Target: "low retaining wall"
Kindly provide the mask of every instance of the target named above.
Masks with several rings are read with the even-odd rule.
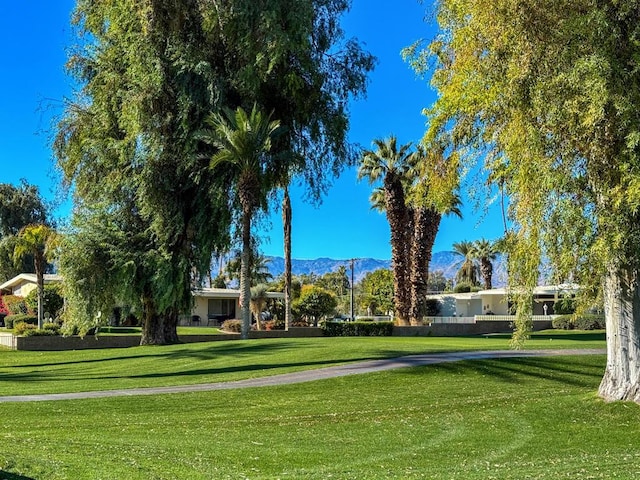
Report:
[[[38,336],[28,337],[14,337],[8,334],[0,336],[0,345],[17,350],[36,351],[52,351],[133,347],[140,345],[140,336],[87,336],[83,338],[77,337]],[[477,335],[495,333],[512,333],[511,321],[481,321],[474,324],[433,324],[429,326],[421,326],[393,327],[393,336],[456,336]],[[248,336],[252,339],[323,337],[322,329],[309,327],[307,328],[292,328],[288,331],[279,330],[265,331],[251,331]],[[184,343],[192,343],[236,340],[240,339],[240,334],[222,334],[218,335],[180,335],[180,341]],[[534,330],[539,330],[551,328],[551,322],[534,322]]]
[[[393,336],[457,336],[478,335],[496,333],[509,333],[513,332],[512,321],[490,321],[479,321],[475,323],[460,323],[456,324],[452,323],[448,324],[438,323],[431,324],[430,326],[395,326],[393,330]],[[535,331],[553,328],[550,321],[536,321],[533,325],[533,330]]]
[[[108,335],[77,337],[47,336],[17,337],[10,334],[3,334],[0,338],[0,345],[17,350],[32,351],[54,351],[113,348],[126,348],[140,345],[140,336],[136,335],[108,336]],[[319,337],[323,336],[322,330],[315,328],[300,328],[296,327],[286,331],[281,330],[265,331],[251,331],[249,335],[250,339],[275,338],[290,338]],[[229,333],[231,334],[207,335],[180,335],[179,340],[184,343],[194,343],[235,340],[241,339],[239,334]]]

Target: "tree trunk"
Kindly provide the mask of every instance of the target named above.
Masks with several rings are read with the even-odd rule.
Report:
[[[384,181],[386,212],[390,228],[390,235],[392,262],[394,281],[394,302],[395,324],[400,325],[409,325],[410,307],[410,293],[408,259],[411,220],[405,204],[403,188],[399,180],[395,181],[387,175]]]
[[[163,316],[163,340],[164,344],[175,344],[180,342],[177,332],[178,319],[179,315],[175,309],[169,309]]]
[[[423,208],[418,208],[415,212],[413,236],[411,244],[411,313],[410,320],[412,325],[420,325],[426,312],[426,300],[428,288],[428,278],[429,266],[432,254],[432,250],[439,227],[441,216],[439,213],[431,209]]]
[[[251,294],[250,290],[251,286],[250,276],[251,234],[251,213],[250,209],[244,208],[242,222],[242,244],[241,261],[240,284],[240,299],[242,326],[241,331],[242,339],[248,339],[251,323],[250,300]]]
[[[44,256],[40,252],[36,252],[35,257],[34,266],[36,275],[37,293],[37,316],[38,328],[41,329],[43,328],[44,306],[44,269],[45,263]]]
[[[161,345],[165,344],[165,337],[162,317],[157,313],[153,302],[149,296],[142,299],[143,309],[143,316],[144,318],[140,345]]]
[[[292,211],[290,198],[287,186],[285,184],[283,198],[282,211],[284,242],[284,280],[285,314],[285,330],[289,330],[291,323],[291,318],[292,314],[291,307],[291,285],[292,281],[291,238]]]
[[[604,297],[607,343],[607,364],[604,376],[599,388],[599,396],[608,401],[626,400],[640,403],[640,286],[638,273],[635,269],[610,266],[606,275],[604,285]]]
[[[481,258],[481,272],[484,282],[484,290],[488,290],[492,289],[492,278],[493,266],[491,262],[488,258]]]

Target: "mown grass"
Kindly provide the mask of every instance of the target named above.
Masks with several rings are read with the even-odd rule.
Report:
[[[0,478],[13,479],[356,479],[631,479],[640,478],[640,407],[633,404],[605,404],[594,396],[605,365],[605,356],[558,357],[471,361],[412,368],[286,386],[201,393],[22,404],[0,404],[0,440]],[[301,348],[299,362],[306,354]]]
[[[115,349],[48,352],[33,352],[0,350],[0,381],[2,388],[0,395],[13,395],[86,391],[229,381],[324,367],[350,362],[432,352],[501,349],[509,348],[509,335],[493,335],[485,337],[453,337],[447,338],[399,337],[271,339],[243,341],[225,341],[157,347],[152,346]],[[603,332],[581,333],[549,331],[537,334],[525,344],[526,348],[605,348]]]

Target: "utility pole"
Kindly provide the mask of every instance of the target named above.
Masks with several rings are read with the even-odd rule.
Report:
[[[351,321],[355,321],[354,310],[354,265],[355,259],[351,259],[350,261],[351,275],[351,285],[350,291],[351,289],[350,301],[351,299],[350,306],[350,317]]]

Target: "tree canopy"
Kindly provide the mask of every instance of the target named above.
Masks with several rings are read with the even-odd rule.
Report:
[[[440,96],[427,111],[429,122],[426,141],[447,135],[451,147],[469,161],[483,160],[496,181],[505,185],[511,201],[509,213],[514,225],[508,237],[509,280],[512,291],[530,299],[530,292],[538,279],[541,256],[551,258],[557,279],[573,280],[583,285],[583,293],[593,295],[603,287],[607,322],[608,364],[600,391],[605,398],[640,400],[640,368],[637,339],[640,334],[640,290],[638,282],[640,267],[640,121],[637,106],[640,99],[639,2],[501,0],[492,3],[475,0],[443,0],[437,3],[437,17],[441,32],[425,52],[416,44],[406,52],[418,69],[426,70],[430,59],[436,61],[432,81]],[[531,311],[530,300],[519,302],[516,340],[527,336]]]
[[[0,184],[0,282],[4,282],[20,273],[34,273],[34,267],[33,258],[29,255],[25,255],[16,264],[14,256],[18,232],[27,225],[48,223],[47,207],[36,186],[30,185],[23,180],[20,185],[6,184]]]
[[[345,40],[337,20],[350,4],[344,0],[321,0],[256,2],[188,0],[147,2],[78,0],[73,19],[79,37],[67,65],[79,88],[60,119],[54,148],[67,185],[73,185],[77,205],[94,209],[99,203],[107,214],[127,196],[151,241],[151,246],[165,261],[165,274],[152,289],[154,301],[146,303],[147,308],[153,308],[154,328],[144,333],[142,342],[159,343],[176,340],[175,329],[178,314],[190,310],[192,284],[208,272],[211,256],[229,242],[233,204],[229,201],[228,186],[233,184],[233,172],[209,169],[209,160],[219,147],[204,143],[196,133],[204,128],[206,118],[225,109],[254,106],[280,120],[288,132],[275,147],[280,163],[272,166],[273,178],[288,177],[291,172],[303,174],[317,195],[322,191],[327,172],[335,172],[354,155],[346,139],[348,97],[362,93],[374,59],[353,40]]]

